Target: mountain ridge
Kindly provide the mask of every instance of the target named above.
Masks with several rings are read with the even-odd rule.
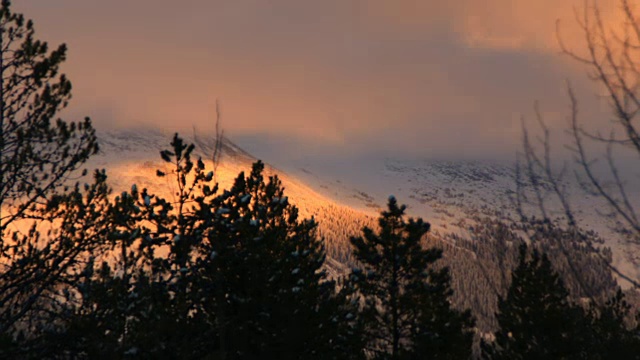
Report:
[[[453,291],[452,304],[459,309],[471,308],[482,332],[491,330],[496,326],[494,317],[498,297],[508,285],[504,280],[504,273],[509,273],[517,258],[517,243],[522,241],[526,228],[507,222],[508,218],[482,200],[481,194],[488,198],[497,194],[506,194],[513,174],[507,167],[489,168],[471,164],[427,161],[419,165],[386,159],[376,168],[371,168],[369,175],[377,188],[368,183],[343,182],[339,179],[326,180],[309,169],[286,172],[265,163],[265,176],[277,175],[282,182],[290,202],[298,207],[302,218],[314,217],[318,224],[318,235],[324,240],[327,257],[324,268],[333,279],[348,274],[353,263],[349,238],[360,234],[364,226],[375,228],[378,215],[390,193],[394,193],[401,203],[408,203],[408,215],[422,217],[433,225],[433,230],[424,241],[444,249],[443,257],[438,266],[450,267]],[[129,190],[133,184],[171,200],[175,186],[170,176],[157,178],[156,169],[169,173],[171,166],[160,158],[159,151],[170,148],[171,135],[160,131],[147,131],[137,130],[98,133],[102,151],[86,164],[88,168],[95,167],[106,168],[109,183],[116,193]],[[248,172],[256,158],[226,138],[222,145],[222,160],[218,165],[215,179],[222,189],[231,186],[233,179],[242,171]],[[608,258],[592,258],[590,253],[574,242],[570,242],[571,250],[579,268],[588,276],[591,286],[600,293],[611,292],[616,283],[603,262]],[[554,242],[543,239],[539,244],[553,257],[577,299],[585,295]],[[201,156],[207,168],[214,168],[211,158],[215,143],[215,138],[193,134],[182,137],[186,143],[196,143],[195,156]]]
[[[328,251],[339,260],[349,259],[348,251],[344,250],[348,237],[358,233],[362,225],[376,226],[374,220],[384,208],[387,197],[392,194],[408,207],[408,215],[422,218],[431,223],[433,232],[437,234],[455,233],[460,236],[467,233],[473,217],[484,216],[499,220],[515,221],[518,215],[513,199],[516,190],[516,172],[514,166],[493,162],[428,159],[411,160],[385,158],[369,166],[358,184],[327,175],[323,176],[307,166],[282,167],[266,164],[266,174],[279,176],[292,200],[300,209],[303,217],[321,217],[332,226],[321,225],[320,233],[333,245]],[[98,134],[101,145],[101,153],[89,161],[88,166],[111,168],[113,189],[124,190],[131,186],[127,181],[141,182],[143,186],[157,186],[154,166],[166,169],[166,165],[160,160],[159,151],[168,147],[172,135],[157,129],[106,131]],[[618,237],[612,229],[616,224],[598,212],[597,199],[582,195],[571,181],[565,180],[562,184],[576,203],[576,210],[586,230],[594,231],[606,240],[606,245],[612,248],[614,265],[631,274],[639,275],[637,250]],[[257,158],[226,137],[222,143],[222,156],[216,176],[222,187],[229,186],[240,171],[248,171]],[[203,158],[208,167],[212,167],[211,159],[215,145],[215,137],[194,133],[184,135],[185,141],[196,143],[195,154]],[[343,218],[351,218],[358,226],[350,226],[349,232],[339,228],[347,226]],[[327,211],[343,214],[326,216]],[[562,211],[557,211],[554,215],[562,218]],[[130,174],[146,174],[136,176]]]

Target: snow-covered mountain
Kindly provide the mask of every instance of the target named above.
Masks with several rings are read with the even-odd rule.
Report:
[[[150,130],[120,131],[99,133],[100,153],[89,160],[87,168],[106,168],[109,183],[115,194],[130,189],[133,183],[140,189],[147,188],[151,192],[171,199],[176,189],[175,181],[170,177],[156,177],[156,170],[168,171],[170,165],[163,161],[159,154],[161,150],[170,149],[170,144],[173,134]],[[307,218],[313,216],[319,224],[319,235],[325,239],[328,256],[329,271],[344,272],[344,263],[348,262],[349,254],[347,246],[349,236],[355,235],[364,225],[373,226],[375,214],[350,207],[327,197],[298,179],[265,163],[266,175],[278,175],[285,188],[285,192],[292,203],[300,209],[300,216]],[[215,172],[215,179],[222,189],[228,188],[240,172],[248,173],[256,159],[229,140],[225,138],[223,142],[221,160]],[[213,168],[212,156],[215,142],[213,138],[200,137],[187,134],[183,138],[185,142],[196,144],[195,155],[201,157],[209,169]]]
[[[349,174],[358,176],[343,177],[341,173],[316,170],[311,165],[306,167],[281,165],[285,170],[266,164],[267,175],[277,174],[285,186],[285,193],[304,217],[314,216],[319,224],[319,234],[325,239],[327,252],[327,270],[334,276],[346,274],[351,259],[348,238],[359,233],[363,226],[376,227],[376,218],[391,194],[407,205],[409,215],[422,217],[433,225],[432,237],[428,240],[445,249],[445,264],[451,268],[454,292],[454,305],[463,308],[471,308],[484,329],[492,327],[496,301],[496,288],[505,287],[496,280],[504,271],[496,261],[496,254],[507,254],[515,259],[516,251],[509,243],[515,238],[495,240],[493,220],[507,220],[515,215],[515,208],[509,197],[515,190],[515,172],[511,166],[493,163],[429,160],[402,160],[383,159],[366,164],[350,164]],[[105,168],[114,193],[130,189],[132,184],[170,199],[175,188],[170,177],[157,178],[156,170],[167,170],[168,165],[158,156],[161,150],[168,149],[173,134],[146,130],[107,132],[99,133],[101,152],[90,160],[88,168]],[[238,173],[249,170],[256,159],[226,138],[223,143],[222,159],[216,171],[216,180],[223,189],[229,187]],[[595,199],[584,197],[576,198],[580,215],[590,229],[606,232],[609,224],[596,212]],[[615,264],[633,275],[638,268],[634,261],[634,249],[626,244],[611,239],[607,245],[613,247]],[[610,289],[612,281],[600,263],[595,265],[578,249],[576,255],[582,268],[595,272],[595,286],[601,289]],[[202,157],[208,167],[212,167],[213,138],[185,134],[184,141],[196,143],[195,155]],[[470,220],[484,218],[491,220]]]
[[[509,221],[518,219],[515,195],[517,190],[515,165],[500,162],[426,159],[414,160],[382,159],[368,164],[365,172],[356,180],[346,181],[337,174],[332,178],[323,173],[313,173],[308,166],[286,168],[329,198],[363,211],[377,211],[383,207],[389,194],[393,194],[403,203],[407,204],[409,215],[422,217],[431,223],[433,232],[442,234],[451,233],[464,236],[470,224],[469,219],[477,216]],[[640,278],[640,247],[630,243],[615,230],[620,227],[614,219],[602,215],[608,207],[602,198],[585,194],[574,176],[565,176],[560,182],[570,202],[579,224],[583,229],[593,231],[603,238],[606,247],[612,248],[613,264],[626,274]],[[557,198],[547,193],[544,202],[552,217],[563,218],[564,214]],[[628,186],[630,200],[640,200],[640,188]],[[528,214],[536,214],[538,209],[530,208]]]
[[[349,236],[354,235],[365,225],[374,225],[380,210],[384,208],[388,196],[392,194],[408,206],[410,216],[419,216],[430,222],[434,233],[439,234],[453,233],[464,237],[469,225],[469,217],[486,216],[498,219],[514,219],[517,212],[512,198],[516,190],[515,171],[512,165],[491,162],[424,159],[416,160],[381,159],[350,170],[351,174],[358,171],[358,176],[345,179],[338,173],[321,172],[309,167],[283,166],[286,172],[267,164],[266,172],[280,177],[292,202],[299,207],[303,217],[315,216],[320,225],[320,234],[326,239],[329,256],[341,263],[348,259],[347,243]],[[90,161],[89,167],[106,168],[111,186],[118,191],[129,189],[133,183],[170,196],[173,184],[170,179],[155,177],[156,169],[165,169],[167,165],[159,158],[159,151],[168,148],[172,135],[155,130],[99,132],[101,152]],[[614,264],[629,274],[640,277],[638,262],[640,250],[627,243],[610,229],[616,225],[601,214],[602,205],[597,198],[586,196],[579,190],[577,184],[569,178],[564,184],[572,199],[581,224],[585,228],[599,233],[613,251]],[[216,179],[223,188],[228,187],[240,171],[248,171],[256,158],[226,138],[223,143],[222,160],[216,172]],[[185,133],[185,141],[196,143],[196,152],[210,167],[214,139]],[[553,200],[548,202],[553,207]]]

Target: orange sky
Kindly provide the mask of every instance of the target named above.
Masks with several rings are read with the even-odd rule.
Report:
[[[593,101],[594,87],[589,83],[581,66],[558,54],[555,38],[555,21],[561,19],[568,43],[580,48],[580,35],[574,25],[573,8],[585,4],[580,0],[538,0],[534,1],[476,0],[423,1],[415,0],[335,0],[313,1],[287,0],[180,1],[156,0],[14,0],[14,8],[34,19],[39,36],[53,43],[67,42],[70,56],[64,70],[75,84],[70,116],[91,116],[99,128],[138,126],[155,126],[170,130],[211,129],[215,99],[222,100],[225,130],[243,143],[257,137],[275,153],[290,152],[294,146],[299,156],[331,147],[355,152],[384,151],[433,156],[511,156],[520,141],[520,115],[531,117],[533,101],[539,100],[551,123],[561,127],[568,104],[563,88],[565,80],[570,79],[584,99],[585,113],[593,114],[606,107]],[[599,1],[605,20],[614,24],[618,18],[616,0]]]

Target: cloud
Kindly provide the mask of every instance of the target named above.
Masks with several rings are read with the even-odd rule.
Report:
[[[241,139],[270,138],[269,146],[278,146],[278,139],[282,139],[282,156],[293,147],[299,148],[297,156],[305,153],[305,145],[314,152],[336,149],[346,152],[384,151],[423,155],[498,156],[512,154],[519,141],[521,115],[531,116],[533,100],[539,100],[554,127],[562,125],[567,103],[563,90],[564,80],[571,77],[582,95],[593,91],[581,68],[559,56],[555,36],[555,21],[559,18],[568,24],[565,34],[572,44],[579,44],[572,13],[573,6],[582,6],[582,2],[567,0],[512,1],[504,0],[477,1],[467,0],[432,2],[403,0],[299,1],[289,0],[187,1],[113,1],[28,0],[15,5],[35,20],[39,34],[54,43],[67,42],[71,52],[65,70],[74,82],[74,98],[69,116],[91,115],[99,128],[150,125],[170,130],[190,131],[194,125],[203,130],[212,130],[215,98],[221,99],[226,132]],[[616,21],[614,1],[600,2],[607,22]]]

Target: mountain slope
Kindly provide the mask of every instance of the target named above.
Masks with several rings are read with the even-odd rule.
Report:
[[[170,177],[157,178],[155,174],[157,170],[169,171],[169,165],[160,158],[159,151],[170,148],[169,143],[172,135],[156,131],[118,131],[99,134],[101,152],[89,161],[88,168],[106,168],[110,184],[116,193],[129,189],[133,183],[140,189],[146,188],[155,193],[171,199],[175,190],[175,181]],[[325,239],[328,254],[334,267],[338,268],[342,264],[348,262],[350,256],[347,247],[349,236],[354,235],[365,225],[373,226],[374,215],[338,203],[317,192],[296,178],[265,164],[266,176],[277,175],[283,183],[287,196],[300,210],[300,216],[307,218],[313,216],[319,224],[319,235]],[[240,172],[250,172],[252,164],[256,159],[229,140],[223,139],[221,160],[215,172],[215,179],[222,189],[228,188]],[[214,168],[211,160],[215,143],[214,139],[188,135],[183,138],[188,143],[192,142],[196,144],[195,155],[201,157],[209,169]]]
[[[444,249],[444,259],[440,265],[451,268],[454,293],[453,304],[460,309],[471,308],[482,332],[490,330],[495,326],[494,317],[498,297],[508,286],[507,275],[515,262],[517,245],[525,228],[511,228],[499,221],[508,219],[513,210],[509,205],[508,196],[513,178],[513,170],[495,165],[457,162],[405,162],[387,160],[364,175],[370,180],[355,184],[338,180],[327,181],[308,168],[287,173],[266,165],[267,175],[277,174],[285,186],[285,193],[304,217],[314,216],[319,224],[319,234],[325,241],[328,257],[326,267],[332,277],[347,274],[351,260],[348,238],[359,233],[363,226],[375,227],[378,214],[391,191],[404,203],[408,203],[410,215],[421,216],[434,225],[434,230],[426,241]],[[171,199],[175,186],[170,177],[156,178],[156,169],[167,171],[169,165],[161,160],[158,151],[169,148],[171,135],[155,131],[120,131],[100,134],[101,152],[90,161],[88,168],[106,168],[110,184],[117,193],[130,189],[132,184]],[[574,242],[569,241],[571,255],[577,259],[577,267],[589,277],[589,285],[600,294],[608,292],[614,287],[614,282],[603,261],[592,256]],[[226,138],[223,144],[222,159],[216,171],[216,178],[222,189],[229,187],[240,171],[249,171],[254,158]],[[540,243],[551,255],[577,297],[585,296],[578,284],[580,279],[570,272],[566,259],[554,242],[542,239]],[[203,158],[207,167],[212,168],[211,156],[214,140],[201,137],[185,136],[185,141],[197,143],[195,155]]]
[[[334,171],[333,176],[311,172],[310,166],[287,169],[303,179],[328,197],[365,212],[380,209],[391,192],[407,206],[409,215],[422,217],[431,223],[434,234],[454,234],[469,238],[469,227],[473,225],[472,217],[485,217],[508,222],[519,220],[515,201],[516,187],[516,172],[513,166],[495,162],[467,161],[457,161],[430,159],[413,160],[379,159],[368,164],[364,170],[358,169],[363,175],[354,180],[346,181],[340,177],[340,171]],[[636,244],[631,244],[617,230],[620,226],[613,218],[602,215],[607,208],[602,198],[586,195],[574,177],[566,176],[561,183],[570,200],[579,224],[583,229],[597,233],[612,251],[614,265],[626,274],[640,279],[640,250]],[[563,218],[564,214],[557,199],[547,194],[545,201],[552,217]],[[629,198],[640,202],[640,187],[629,186]],[[524,205],[529,214],[539,214],[538,209]],[[628,185],[640,185],[632,182]]]

